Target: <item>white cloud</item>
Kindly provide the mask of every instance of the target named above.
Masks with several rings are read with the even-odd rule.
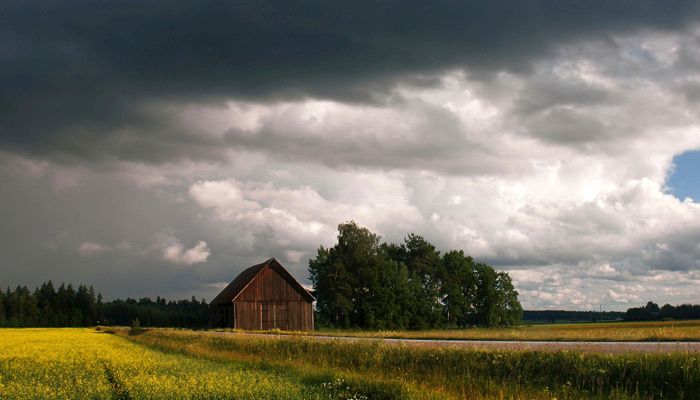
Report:
[[[308,252],[301,251],[289,250],[285,252],[285,256],[288,262],[295,264],[298,264],[307,253]]]
[[[102,253],[111,249],[111,247],[103,245],[98,243],[90,242],[82,242],[78,248],[78,253],[82,256],[91,256],[96,255]]]
[[[195,245],[195,246],[189,249],[185,249],[183,244],[175,239],[172,240],[174,241],[163,248],[162,256],[164,260],[178,264],[192,265],[193,264],[206,262],[211,253],[206,242],[200,240]]]
[[[113,251],[128,251],[132,250],[132,245],[128,242],[123,241],[118,243],[115,245],[110,245],[99,243],[87,241],[81,243],[78,247],[78,253],[82,256],[86,257],[93,256]]]

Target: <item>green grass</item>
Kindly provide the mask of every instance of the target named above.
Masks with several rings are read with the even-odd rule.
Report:
[[[686,341],[700,341],[700,320],[685,321],[616,322],[594,323],[550,324],[523,325],[510,328],[479,328],[436,330],[408,331],[368,331],[346,330],[319,330],[311,332],[291,332],[275,331],[271,333],[294,335],[342,336],[359,337],[458,340],[510,340],[533,341]],[[269,331],[261,331],[257,333],[269,333]]]
[[[292,336],[280,338],[272,337],[169,330],[151,330],[143,334],[129,337],[133,341],[161,351],[213,360],[243,362],[277,371],[292,371],[310,381],[321,382],[332,375],[340,377],[371,398],[399,399],[410,398],[465,398],[484,399],[497,398],[530,399],[536,398],[579,399],[595,398],[600,399],[700,399],[700,355],[679,352],[668,354],[609,354],[562,351],[557,352],[503,351],[387,345],[375,341],[366,342],[326,340],[322,341]],[[125,329],[117,332],[127,336]]]

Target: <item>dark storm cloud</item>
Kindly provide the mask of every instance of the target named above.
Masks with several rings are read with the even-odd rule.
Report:
[[[556,106],[592,106],[611,103],[619,99],[615,92],[581,82],[572,82],[571,80],[559,79],[554,79],[550,76],[546,78],[532,79],[521,93],[517,103],[516,112],[526,115],[544,111]]]
[[[84,158],[105,157],[159,161],[181,158],[206,159],[222,155],[218,143],[203,142],[196,134],[168,124],[168,113],[157,112],[158,104],[215,102],[227,98],[270,100],[312,96],[347,101],[379,101],[399,79],[463,66],[475,74],[504,70],[526,72],[533,61],[565,42],[640,29],[679,29],[698,15],[697,1],[655,1],[569,2],[553,0],[530,2],[491,1],[399,2],[253,2],[200,1],[196,2],[9,1],[0,6],[0,149],[28,154]]]

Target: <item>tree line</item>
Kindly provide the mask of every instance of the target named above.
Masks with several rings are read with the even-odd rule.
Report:
[[[555,322],[559,321],[582,322],[612,321],[622,319],[625,314],[624,312],[612,311],[579,311],[557,310],[523,310],[523,322]]]
[[[377,235],[353,222],[339,224],[337,244],[330,248],[319,247],[315,258],[310,260],[309,268],[314,294],[317,299],[317,324],[340,328],[389,329],[416,329],[475,326],[508,326],[517,323],[522,318],[522,308],[518,300],[518,292],[514,289],[510,276],[504,272],[497,272],[489,265],[478,262],[460,250],[452,250],[442,254],[421,236],[409,234],[401,244],[383,243]]]
[[[138,319],[140,326],[147,327],[168,327],[207,328],[209,321],[209,309],[208,304],[203,298],[200,302],[194,297],[188,300],[168,301],[158,296],[155,301],[147,297],[138,300],[129,298],[125,300],[116,300],[104,303],[101,324],[122,326],[131,325]]]
[[[56,289],[50,280],[32,291],[25,286],[19,286],[15,289],[0,290],[0,327],[74,327],[102,325],[131,325],[138,319],[140,326],[160,326],[202,328],[206,327],[208,322],[208,305],[204,300],[198,301],[194,297],[190,300],[168,301],[159,297],[154,301],[149,298],[103,301],[102,296],[91,287],[80,285],[76,289],[70,284],[62,284]]]
[[[656,303],[649,301],[644,307],[629,308],[624,315],[624,319],[628,321],[645,321],[652,320],[675,319],[700,319],[700,305],[684,304],[673,306],[669,304],[666,304],[661,307]]]

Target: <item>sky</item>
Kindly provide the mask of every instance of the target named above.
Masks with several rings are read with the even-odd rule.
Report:
[[[512,1],[234,2],[199,0],[97,2],[9,0],[0,9],[0,286],[37,285],[47,280],[94,285],[107,299],[121,297],[211,298],[242,269],[274,256],[300,281],[308,285],[308,261],[319,247],[335,244],[338,223],[353,220],[394,243],[411,233],[420,234],[441,250],[458,249],[511,275],[525,309],[624,309],[652,300],[661,303],[699,302],[700,257],[700,3],[693,1],[616,0],[601,2],[555,0]]]
[[[674,157],[671,171],[668,178],[667,185],[673,195],[680,199],[690,198],[695,202],[700,202],[700,151],[690,151]]]

